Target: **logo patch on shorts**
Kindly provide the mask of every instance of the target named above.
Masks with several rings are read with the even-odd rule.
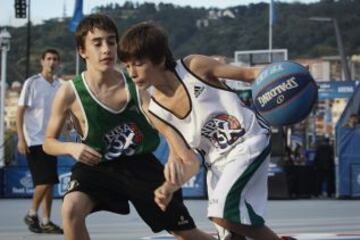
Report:
[[[185,217],[181,215],[180,218],[180,220],[178,222],[178,226],[185,225],[189,223],[189,220],[185,219]]]
[[[72,180],[68,183],[67,192],[69,192],[73,190],[80,185],[78,181],[76,180]]]

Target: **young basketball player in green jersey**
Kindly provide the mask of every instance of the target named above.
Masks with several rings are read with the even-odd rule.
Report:
[[[166,230],[174,235],[178,239],[212,239],[208,235],[196,229],[193,221],[182,201],[181,192],[177,192],[165,213],[160,209],[154,201],[154,192],[164,181],[163,168],[161,164],[152,154],[159,142],[158,134],[147,121],[142,112],[141,98],[138,90],[125,73],[116,70],[118,33],[115,25],[109,17],[99,14],[94,14],[86,17],[80,22],[76,32],[77,48],[86,65],[86,69],[83,73],[61,87],[55,98],[44,145],[44,149],[48,154],[57,155],[71,155],[77,162],[72,170],[71,181],[63,203],[62,211],[65,239],[70,240],[86,240],[90,238],[85,222],[85,218],[94,211],[105,210],[120,214],[129,214],[129,200],[134,206],[143,220],[149,225],[153,232]],[[71,115],[74,120],[75,127],[81,137],[81,143],[65,142],[59,142],[57,138],[67,115]]]

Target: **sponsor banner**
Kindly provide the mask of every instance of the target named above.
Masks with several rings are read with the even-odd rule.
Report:
[[[187,183],[183,185],[182,189],[184,198],[188,198],[186,197],[193,198],[202,198],[206,196],[206,189],[205,184],[206,186],[205,177],[205,171],[204,167],[201,167],[197,175],[193,176]]]
[[[15,167],[8,167],[4,169],[4,196],[7,197],[31,197],[34,191],[33,186],[33,184],[30,172],[28,168],[26,167],[21,166],[17,166]]]
[[[17,167],[8,167],[4,169],[4,197],[32,197],[34,190],[33,184],[30,171],[27,167],[15,166]],[[62,197],[65,192],[68,183],[70,178],[70,168],[61,167],[63,168],[58,168],[59,180],[59,184],[54,185],[54,197]]]
[[[328,81],[326,82],[317,82],[319,89],[318,94],[319,92],[319,100],[329,99],[340,98],[350,98],[353,94],[355,90],[359,83],[359,81]]]
[[[4,191],[4,197],[31,197],[34,191],[33,184],[30,172],[27,167],[19,166],[12,166],[10,167],[4,168],[4,184],[0,186]],[[205,179],[205,169],[202,167],[197,175],[191,178],[183,187],[183,196],[191,198],[201,198],[206,196]],[[59,180],[59,184],[54,185],[53,196],[56,198],[62,197],[65,193],[70,180],[71,171],[71,167],[59,167],[58,170]],[[0,176],[1,178],[1,171]],[[1,179],[0,182],[1,185]]]
[[[54,197],[63,197],[63,196],[66,192],[68,185],[70,181],[71,171],[71,167],[60,167],[59,169],[58,167],[59,183],[60,184],[56,184],[53,191]]]

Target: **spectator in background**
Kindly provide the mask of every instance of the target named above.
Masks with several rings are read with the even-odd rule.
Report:
[[[359,115],[355,113],[352,113],[349,117],[347,123],[342,127],[347,128],[355,128],[359,123]]]
[[[322,194],[322,187],[325,182],[326,185],[326,191],[327,197],[332,197],[334,193],[335,187],[335,175],[334,170],[335,172],[334,159],[334,150],[328,138],[324,138],[317,147],[315,154],[314,164],[316,176],[316,189],[315,196],[318,196]]]
[[[43,142],[49,119],[53,99],[57,90],[60,85],[58,79],[54,77],[55,72],[59,64],[59,53],[54,49],[46,49],[41,56],[41,63],[42,69],[40,73],[28,78],[25,82],[19,99],[16,119],[17,123],[18,143],[18,151],[26,156],[32,177],[34,187],[34,191],[32,201],[32,205],[24,219],[25,223],[29,226],[30,231],[36,233],[53,233],[62,234],[62,229],[50,221],[51,208],[53,196],[53,185],[58,183],[57,162],[57,158],[44,153],[42,149]],[[43,204],[42,221],[39,221],[37,213],[41,203]]]
[[[291,153],[292,155],[292,160],[294,164],[294,165],[299,166],[304,166],[306,162],[305,163],[304,148],[301,143],[296,143],[295,147]]]

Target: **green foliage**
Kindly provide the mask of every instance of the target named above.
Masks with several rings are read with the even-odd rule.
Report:
[[[239,50],[268,49],[268,1],[265,3],[251,4],[247,6],[242,5],[230,8],[236,18],[225,17],[223,16],[216,19],[209,19],[209,12],[216,9],[181,7],[171,4],[161,3],[157,5],[153,3],[145,3],[141,4],[128,1],[122,5],[116,4],[111,4],[104,6],[97,7],[92,11],[104,13],[112,17],[116,23],[121,33],[131,25],[143,21],[153,21],[160,24],[169,34],[170,43],[176,57],[182,57],[189,54],[196,53],[233,57],[234,51]],[[273,48],[288,48],[290,58],[301,57],[318,57],[338,54],[333,24],[325,22],[314,22],[307,19],[312,16],[336,18],[338,21],[347,55],[360,54],[360,0],[322,0],[316,3],[304,4],[298,2],[292,3],[284,3],[276,0],[276,22],[273,29]],[[31,58],[30,73],[33,74],[39,71],[39,55],[44,48],[51,47],[57,48],[61,54],[61,65],[60,74],[75,74],[75,45],[74,34],[68,31],[68,25],[70,18],[63,21],[55,19],[50,19],[39,25],[33,26],[31,30]],[[8,28],[12,36],[12,46],[8,56],[8,81],[23,81],[25,72],[27,28],[23,26],[16,28]],[[197,24],[201,20],[206,20],[209,26],[199,28]]]

